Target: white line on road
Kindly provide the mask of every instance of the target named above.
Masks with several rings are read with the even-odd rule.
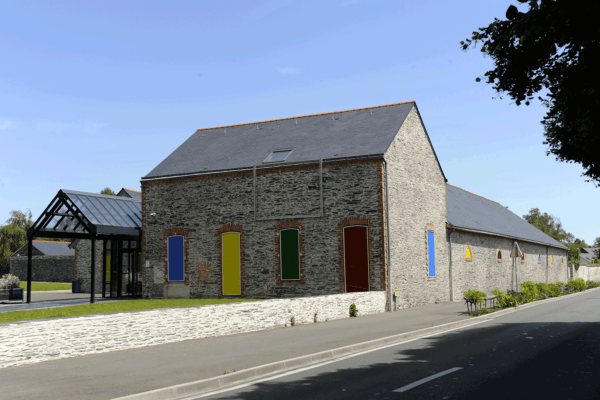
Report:
[[[455,367],[439,373],[438,373],[410,384],[402,387],[393,391],[394,392],[404,392],[422,384],[453,372],[463,369],[462,367]]]

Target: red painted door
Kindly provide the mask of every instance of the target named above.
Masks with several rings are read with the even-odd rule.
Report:
[[[360,292],[369,291],[369,267],[368,250],[367,227],[363,226],[354,226],[344,228],[344,255],[346,282],[346,292]]]

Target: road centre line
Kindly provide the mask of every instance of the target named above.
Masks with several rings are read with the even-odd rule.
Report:
[[[432,375],[428,377],[412,383],[395,390],[392,392],[404,392],[422,384],[459,370],[464,369],[461,367],[455,367],[445,371]]]
[[[241,389],[250,386],[266,381],[274,380],[283,377],[330,364],[361,355],[400,345],[453,331],[470,327],[481,324],[485,322],[491,322],[493,319],[486,319],[465,326],[454,328],[424,336],[419,337],[396,343],[391,344],[376,348],[367,350],[357,353],[355,353],[316,364],[311,365],[304,367],[254,380],[234,386],[221,388],[213,391],[203,393],[199,393],[195,395],[186,395],[179,397],[173,400],[193,400],[230,391]]]

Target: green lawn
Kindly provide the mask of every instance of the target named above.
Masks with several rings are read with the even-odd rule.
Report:
[[[41,291],[64,290],[72,290],[72,283],[63,283],[41,282],[32,282],[32,291]],[[26,290],[27,288],[27,281],[23,282],[20,282],[19,287],[20,287]]]
[[[138,300],[131,300],[60,307],[45,309],[21,311],[16,311],[0,313],[0,323],[51,318],[118,312],[123,312],[165,308],[208,305],[250,301],[260,301],[256,299],[167,299],[163,300],[159,299],[153,300],[142,299]]]

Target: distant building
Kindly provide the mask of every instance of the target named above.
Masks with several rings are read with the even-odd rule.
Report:
[[[70,242],[44,241],[33,240],[32,261],[34,265],[32,280],[40,282],[66,282],[70,283],[73,280],[75,251],[69,247]],[[27,262],[28,248],[27,243],[10,256],[10,273],[17,276],[22,281],[26,281],[27,277]]]

